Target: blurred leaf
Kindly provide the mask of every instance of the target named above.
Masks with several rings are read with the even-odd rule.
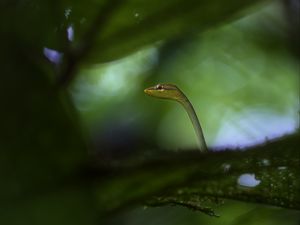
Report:
[[[117,59],[141,48],[147,45],[156,43],[165,39],[173,39],[181,35],[198,32],[221,23],[234,17],[248,6],[253,5],[254,1],[239,1],[233,0],[229,2],[223,3],[217,0],[211,1],[202,0],[201,2],[193,0],[183,1],[184,0],[168,1],[147,1],[147,5],[142,1],[131,0],[129,1],[116,0],[112,1],[98,1],[104,4],[100,7],[93,4],[98,11],[94,9],[87,13],[84,6],[89,3],[84,2],[82,7],[76,4],[74,15],[81,15],[69,22],[78,36],[70,48],[66,48],[66,55],[60,79],[60,83],[64,85],[70,82],[76,72],[79,62],[92,63],[106,62]],[[68,9],[71,11],[72,4]],[[83,15],[89,14],[88,17]]]
[[[15,1],[5,0],[0,3],[1,33],[2,37],[2,45],[7,41],[15,41],[19,47],[19,51],[29,54],[29,50],[31,58],[34,58],[42,56],[42,49],[46,46],[62,50],[64,45],[66,44],[66,26],[64,23],[64,10],[59,2],[60,1],[44,1],[42,2],[38,0],[22,1]]]
[[[60,195],[58,190],[62,185],[87,159],[86,145],[78,124],[75,111],[67,94],[52,85],[53,75],[42,59],[42,40],[52,29],[51,25],[46,24],[42,27],[36,26],[37,20],[32,25],[36,33],[31,33],[30,21],[37,15],[35,10],[29,9],[25,6],[36,6],[33,1],[20,7],[22,14],[25,18],[18,17],[14,7],[22,2],[17,2],[5,5],[9,8],[0,8],[5,13],[0,15],[1,19],[0,31],[2,39],[0,45],[1,78],[0,91],[1,110],[0,115],[1,124],[0,135],[0,176],[1,180],[0,191],[0,224],[46,224],[45,220],[52,217],[54,221],[59,217],[58,212],[70,206],[69,211],[78,210],[83,202],[79,194],[73,195],[71,188],[66,195]],[[28,25],[27,35],[20,29],[23,18],[24,25]],[[40,11],[47,19],[52,18],[45,8]],[[51,204],[47,195],[50,193],[56,193]],[[11,20],[2,20],[3,16],[12,15]],[[75,217],[79,214],[70,214]],[[88,195],[88,192],[80,194]],[[48,23],[41,18],[42,22]],[[39,215],[42,211],[44,216]],[[47,30],[44,35],[43,30]],[[6,32],[9,27],[10,31]]]
[[[0,166],[2,182],[0,194],[1,199],[9,199],[37,189],[40,185],[47,189],[64,176],[71,173],[80,165],[85,161],[87,157],[85,144],[78,126],[74,112],[66,94],[56,90],[50,83],[43,71],[33,65],[21,53],[19,57],[13,56],[13,58],[7,54],[5,58],[1,57],[2,67],[2,76],[0,86],[1,93],[0,97],[3,110],[1,112],[1,128],[0,143],[1,149]],[[11,43],[6,42],[11,51],[16,51]]]
[[[198,32],[221,23],[236,16],[242,10],[246,7],[253,5],[256,1],[239,1],[233,0],[224,2],[216,0],[210,1],[205,0],[199,1],[191,0],[185,1],[181,0],[171,1],[144,1],[130,0],[119,3],[123,5],[110,16],[105,29],[99,31],[96,23],[90,28],[93,32],[95,43],[90,55],[90,59],[95,62],[107,61],[116,59],[149,44],[166,39],[172,39],[183,34]]]

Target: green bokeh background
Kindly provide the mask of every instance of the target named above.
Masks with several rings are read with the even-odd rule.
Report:
[[[195,1],[140,1],[136,0],[120,1],[91,0],[87,1],[43,1],[33,0],[11,1],[0,1],[0,32],[2,39],[0,46],[1,76],[0,80],[1,120],[0,143],[0,224],[115,224],[132,225],[136,224],[187,225],[201,224],[296,225],[300,220],[300,211],[267,205],[228,200],[215,211],[222,217],[214,218],[201,213],[176,206],[155,208],[132,205],[126,206],[127,210],[102,217],[106,205],[99,205],[91,187],[84,186],[84,181],[75,179],[78,172],[92,160],[109,163],[116,159],[124,159],[145,152],[159,152],[161,148],[173,151],[184,151],[196,147],[196,138],[192,127],[183,109],[176,103],[150,98],[143,93],[144,88],[164,82],[177,84],[191,100],[199,116],[208,145],[216,151],[223,147],[244,148],[292,133],[299,133],[300,50],[299,45],[299,3],[291,1]],[[58,63],[45,53],[45,48],[54,50],[61,57]],[[67,29],[72,30],[74,36],[68,37]]]

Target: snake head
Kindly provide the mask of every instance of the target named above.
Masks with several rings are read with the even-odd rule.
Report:
[[[177,101],[183,98],[184,95],[183,94],[176,85],[172,84],[157,84],[157,85],[145,89],[144,92],[150,96],[160,98],[166,99],[177,100]]]

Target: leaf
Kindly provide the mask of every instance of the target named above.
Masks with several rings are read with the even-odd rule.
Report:
[[[77,121],[76,114],[66,94],[52,85],[45,72],[41,67],[33,63],[21,52],[17,55],[11,54],[18,51],[18,44],[16,47],[13,41],[7,41],[1,48],[6,54],[0,55],[1,65],[0,99],[2,108],[0,115],[1,124],[0,135],[0,176],[1,180],[0,193],[0,224],[18,224],[85,224],[89,221],[95,220],[96,215],[92,197],[90,191],[79,187],[65,187],[65,182],[73,177],[76,172],[87,160],[86,144]]]
[[[130,53],[148,45],[157,43],[169,39],[174,39],[184,35],[194,34],[222,23],[227,20],[235,18],[243,10],[257,2],[255,1],[241,1],[233,0],[224,2],[217,0],[210,1],[206,0],[199,1],[193,0],[144,1],[134,0],[123,1],[121,0],[114,0],[112,1],[97,1],[83,2],[84,6],[77,3],[72,11],[73,16],[69,23],[73,24],[73,28],[77,37],[70,47],[65,49],[66,55],[65,62],[62,68],[61,79],[60,83],[65,84],[71,80],[76,72],[78,63],[83,62],[86,64],[102,63],[118,59]],[[91,10],[84,7],[86,4],[95,6]],[[70,2],[70,9],[73,5]]]
[[[194,195],[196,196],[185,196],[183,195],[174,197],[173,196],[159,197],[153,198],[145,203],[149,206],[156,207],[169,205],[174,206],[182,206],[195,211],[199,211],[204,213],[210,216],[216,217],[220,217],[215,212],[213,208],[208,205],[215,205],[219,204],[217,199],[212,200],[214,199],[208,197],[200,196]]]
[[[210,1],[205,0],[199,1],[191,0],[185,1],[181,0],[171,1],[146,1],[148,2],[133,0],[121,2],[122,6],[108,18],[107,26],[98,32],[98,26],[92,27],[95,37],[95,44],[91,52],[90,57],[97,62],[114,60],[142,47],[160,41],[167,39],[173,39],[178,36],[185,35],[201,31],[219,24],[234,17],[242,10],[246,7],[256,3],[252,1],[239,1],[233,0],[224,2],[216,0]]]
[[[279,140],[245,150],[210,152],[207,154],[202,154],[198,151],[168,152],[164,154],[149,156],[144,161],[138,158],[123,162],[115,162],[109,166],[99,165],[98,172],[107,178],[98,184],[98,201],[105,213],[121,209],[134,203],[146,201],[146,204],[151,205],[180,204],[195,210],[198,209],[214,216],[211,206],[206,205],[205,199],[210,198],[233,199],[242,201],[260,203],[292,209],[300,209],[300,182],[298,178],[300,169],[300,159],[298,150],[299,144],[299,134],[285,139]],[[247,186],[240,182],[241,176],[247,174],[255,174],[255,179],[254,186]],[[156,196],[154,199],[150,197]]]

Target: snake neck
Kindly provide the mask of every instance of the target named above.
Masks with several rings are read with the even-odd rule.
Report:
[[[191,103],[185,95],[183,95],[183,97],[177,101],[185,108],[185,109],[193,125],[195,132],[196,133],[200,149],[201,152],[208,152],[207,147],[204,136],[203,131],[196,113]]]

